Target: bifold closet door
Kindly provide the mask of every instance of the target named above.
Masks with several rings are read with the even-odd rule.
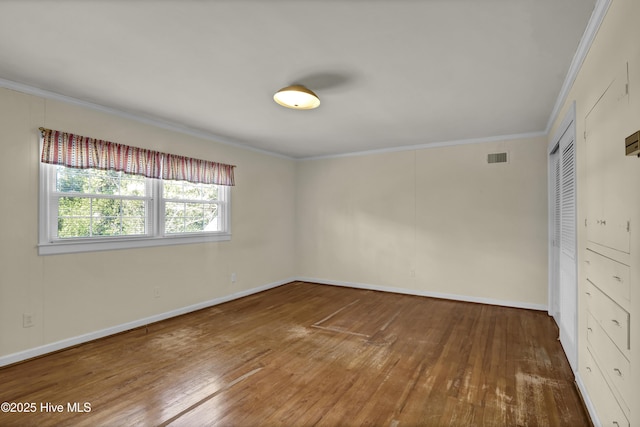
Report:
[[[570,127],[563,135],[559,141],[560,183],[559,195],[560,203],[559,223],[560,233],[559,264],[559,298],[560,320],[560,339],[574,372],[577,368],[577,268],[576,245],[576,207],[575,136]]]
[[[574,372],[577,368],[577,298],[576,211],[576,153],[574,120],[572,118],[557,139],[549,156],[549,201],[550,205],[549,216],[550,280],[549,293],[549,311],[556,321],[560,331],[560,341]]]

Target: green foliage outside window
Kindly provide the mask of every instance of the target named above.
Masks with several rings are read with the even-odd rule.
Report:
[[[218,200],[218,187],[214,185],[197,184],[181,181],[164,181],[163,186],[163,196],[165,200],[165,233],[170,234],[210,231],[219,231],[220,227],[218,223],[218,205],[212,202]]]
[[[149,199],[146,178],[120,172],[91,169],[76,169],[58,166],[56,170],[56,192],[58,196],[58,238],[96,237],[103,236],[134,236],[147,234],[146,221]],[[177,181],[164,181],[162,188],[164,203],[164,225],[166,234],[175,234],[214,231],[220,231],[218,197],[218,186]]]
[[[125,174],[121,172],[97,170],[93,169],[75,169],[58,166],[56,177],[56,191],[65,195],[58,198],[58,238],[102,236],[145,235],[145,219],[146,203],[144,199],[146,186],[144,177]]]

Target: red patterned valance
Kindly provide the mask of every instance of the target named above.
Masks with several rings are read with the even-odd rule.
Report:
[[[234,166],[210,161],[197,159],[129,146],[59,131],[41,128],[43,139],[41,162],[85,169],[89,168],[120,171],[152,178],[171,180],[181,180],[197,183],[215,184],[229,186],[235,185],[234,176]]]

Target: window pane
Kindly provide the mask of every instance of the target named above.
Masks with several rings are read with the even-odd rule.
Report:
[[[97,236],[106,236],[121,235],[121,225],[119,217],[106,217],[102,216],[97,218],[94,216],[92,223],[92,235]]]
[[[182,233],[184,229],[184,225],[182,221],[172,220],[174,221],[167,222],[165,226],[165,233],[167,234],[171,234]]]
[[[209,232],[222,231],[218,215],[218,205],[210,203],[186,203],[166,202],[165,207],[165,233],[170,234],[178,233]]]
[[[165,232],[170,234],[175,233],[179,233],[184,231],[184,203],[167,202],[165,205]]]
[[[203,194],[203,199],[206,200],[218,200],[218,188],[220,188],[216,185],[204,185],[202,186]]]
[[[89,217],[91,214],[91,199],[84,197],[60,197],[58,200],[58,207],[59,217],[72,216],[82,216]]]
[[[56,191],[61,192],[75,192],[89,194],[117,195],[146,197],[146,178],[142,176],[125,174],[121,172],[90,169],[76,169],[57,166],[56,173]]]
[[[141,176],[134,175],[122,174],[120,184],[120,194],[127,196],[145,196],[146,190],[146,182],[145,177]]]
[[[197,184],[186,182],[182,182],[182,186],[183,186],[181,198],[185,199],[194,200],[201,200],[203,197],[202,188],[202,184]]]
[[[208,204],[210,205],[205,205],[204,210],[204,231],[221,231],[221,225],[218,220],[218,205]]]
[[[209,201],[218,200],[218,186],[213,184],[196,184],[183,181],[163,181],[163,196],[165,199],[184,200],[190,200]]]
[[[61,192],[88,192],[90,188],[89,170],[68,168],[61,166],[56,166],[56,191]]]
[[[185,203],[185,216],[194,217],[203,217],[203,205],[200,203]]]
[[[185,203],[185,232],[194,232],[203,231],[204,227],[203,225],[204,219],[203,205],[199,203]]]
[[[121,205],[122,201],[118,199],[107,198],[103,199],[102,198],[98,199],[94,198],[92,201],[92,214],[93,218],[107,216],[115,217],[119,217],[121,212]]]
[[[198,216],[200,217],[185,217],[185,232],[198,232],[203,231],[204,227],[204,220],[202,216]]]
[[[122,219],[122,235],[140,235],[145,234],[145,218],[132,218],[126,217]]]
[[[144,219],[145,213],[145,201],[141,200],[122,200],[122,215],[129,217],[143,217]]]
[[[165,201],[165,234],[208,232],[223,231],[218,218],[218,204],[219,186],[211,184],[197,184],[181,181],[163,181],[163,197]]]
[[[120,173],[113,171],[91,170],[91,192],[94,194],[101,194],[110,195],[119,194],[120,178]]]
[[[59,197],[58,202],[58,238],[100,236],[135,235],[145,234],[146,204],[144,200],[122,200],[118,198]]]
[[[173,218],[179,218],[181,222],[184,215],[184,203],[166,202],[165,207],[165,217],[168,221]]]
[[[74,217],[68,217],[62,218],[58,218],[58,232],[57,234],[59,238],[84,237],[90,237],[90,218]]]
[[[163,181],[163,197],[166,199],[181,199],[182,189],[182,182],[178,181]]]

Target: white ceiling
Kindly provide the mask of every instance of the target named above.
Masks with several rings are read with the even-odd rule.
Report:
[[[595,0],[230,0],[226,1],[167,0],[0,0],[0,78],[146,117],[167,121],[209,134],[218,139],[298,158],[544,131],[574,55],[594,7]],[[314,111],[287,110],[272,101],[273,92],[292,83],[303,83],[318,94],[323,104]]]

